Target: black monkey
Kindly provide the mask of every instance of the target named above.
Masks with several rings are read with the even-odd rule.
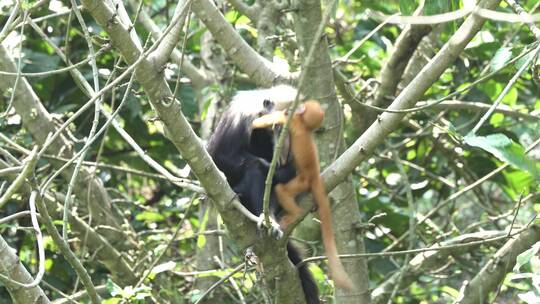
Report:
[[[241,203],[254,215],[260,215],[263,211],[263,198],[266,178],[274,149],[274,131],[270,129],[252,129],[251,125],[254,119],[277,110],[283,110],[293,102],[297,92],[295,88],[285,85],[280,85],[267,89],[244,91],[239,91],[234,97],[231,103],[222,116],[208,144],[208,151],[218,168],[224,173],[230,186],[238,195]],[[315,304],[319,303],[317,286],[306,265],[301,265],[298,269],[304,293],[308,304]],[[297,175],[292,161],[291,161],[277,166],[272,184],[285,183]],[[289,258],[293,264],[298,264],[301,260],[298,250],[289,243],[287,247]],[[280,208],[272,188],[270,199],[270,210],[275,217]]]

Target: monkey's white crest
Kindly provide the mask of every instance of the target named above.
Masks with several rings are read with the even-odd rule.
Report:
[[[275,86],[267,89],[263,89],[243,91],[238,91],[231,103],[230,107],[234,112],[243,113],[244,115],[257,114],[264,110],[264,101],[267,100],[273,102],[275,110],[282,110],[289,106],[294,100],[297,94],[297,89],[291,86],[282,84],[282,85]]]

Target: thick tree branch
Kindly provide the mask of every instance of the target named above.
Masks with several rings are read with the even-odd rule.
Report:
[[[301,85],[301,93],[321,101],[325,108],[325,114],[324,131],[317,136],[319,142],[318,149],[322,167],[326,166],[332,162],[344,146],[343,133],[343,114],[335,93],[332,65],[328,51],[328,45],[325,37],[321,38],[317,37],[317,25],[322,22],[321,3],[317,0],[300,0],[292,2],[298,13],[294,14],[295,30],[302,60],[302,70],[305,80]],[[334,220],[333,225],[336,245],[340,254],[365,252],[362,234],[354,228],[361,219],[353,187],[350,179],[344,178],[334,190],[330,193],[330,197],[333,201],[332,215]],[[340,303],[369,303],[369,280],[366,259],[356,259],[354,260],[342,260],[343,264],[355,286],[355,290],[336,289],[336,300]],[[328,1],[324,11],[330,12],[334,9],[331,5],[337,1]],[[315,44],[313,58],[307,58],[310,47]]]
[[[2,236],[0,236],[0,274],[7,277],[11,280],[22,283],[30,283],[34,280],[31,275],[21,263],[17,255],[17,251],[9,246]],[[2,280],[2,284],[6,287],[12,298],[17,303],[48,304],[50,301],[41,288],[37,286],[30,288],[22,288],[7,281]]]
[[[200,181],[202,186],[206,189],[208,196],[214,201],[233,237],[242,247],[246,247],[254,242],[256,229],[254,223],[246,219],[234,206],[241,206],[234,193],[218,170],[182,112],[180,103],[175,99],[161,71],[152,61],[140,57],[141,52],[127,34],[127,29],[121,22],[115,22],[115,12],[103,2],[96,0],[84,0],[83,5],[109,35],[112,42],[126,59],[128,63],[132,64],[136,61],[140,61],[136,71],[136,77],[143,87],[156,112],[168,131],[169,138],[180,152]],[[195,2],[192,6],[195,10]]]
[[[190,79],[195,87],[201,88],[207,85],[208,81],[208,76],[200,69],[193,65],[193,63],[184,56],[183,61],[182,58],[181,53],[178,49],[174,49],[171,54],[171,58]],[[142,24],[147,31],[149,31],[155,41],[161,36],[162,30],[157,26],[143,8],[140,13],[139,18]],[[138,4],[135,0],[130,0],[129,3],[132,9],[137,9]]]
[[[421,40],[431,31],[432,27],[427,25],[407,25],[397,39],[392,52],[387,62],[383,67],[379,78],[380,82],[380,85],[376,92],[372,104],[376,106],[383,107],[393,100],[392,99],[397,89],[398,84],[408,63]]]
[[[204,23],[215,38],[234,61],[254,82],[262,86],[268,87],[277,83],[290,82],[292,78],[291,73],[281,74],[272,62],[268,61],[249,46],[246,42],[225,19],[214,4],[209,0],[193,0],[192,9],[196,14]]]
[[[515,265],[517,256],[529,248],[540,240],[540,226],[536,225],[531,225],[528,229],[520,234],[517,238],[509,240],[486,264],[474,278],[470,282],[466,282],[461,291],[456,303],[463,304],[472,304],[488,302],[488,297],[490,293],[495,291],[506,275]]]
[[[268,37],[276,34],[277,25],[282,15],[283,4],[276,1],[271,1],[265,0],[263,1],[257,1],[254,5],[258,10],[258,17],[255,21],[257,26],[257,41],[258,51],[267,59],[271,60],[274,55],[274,51],[276,42],[276,39],[268,39]]]
[[[188,12],[190,12],[190,6],[191,0],[178,1],[172,20],[179,20],[172,27],[172,28],[163,39],[153,53],[149,55],[149,60],[154,60],[157,65],[161,66],[165,64],[168,60],[176,46],[182,37],[181,34]]]
[[[423,37],[430,33],[432,27],[429,25],[407,25],[403,30],[397,39],[392,51],[392,53],[382,69],[379,78],[380,85],[375,92],[374,100],[370,104],[380,107],[386,107],[392,100],[396,93],[398,85],[409,62]],[[375,119],[378,112],[371,109],[365,109],[362,116],[360,113],[354,113],[358,118],[354,120],[360,124],[354,127],[358,128],[357,134],[362,134]]]

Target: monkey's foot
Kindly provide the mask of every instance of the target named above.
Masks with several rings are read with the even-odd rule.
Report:
[[[252,247],[248,247],[245,252],[244,259],[245,257],[246,266],[253,266],[258,264],[258,258],[254,252]]]
[[[280,239],[283,235],[283,231],[281,229],[280,225],[274,219],[270,218],[269,219],[270,221],[269,226],[266,225],[265,220],[264,213],[261,213],[258,218],[257,224],[258,230],[260,233],[266,230],[267,235],[271,236],[276,239]]]

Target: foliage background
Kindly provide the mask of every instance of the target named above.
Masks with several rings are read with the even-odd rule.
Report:
[[[351,173],[358,208],[365,223],[365,250],[372,253],[427,247],[469,233],[503,232],[530,224],[540,209],[538,178],[540,150],[535,147],[526,158],[523,149],[538,139],[540,105],[537,60],[517,81],[502,99],[501,107],[509,111],[493,113],[476,135],[503,134],[502,142],[511,139],[513,143],[505,145],[490,137],[479,147],[471,147],[464,138],[486,111],[487,107],[474,107],[475,103],[490,105],[497,99],[524,61],[507,64],[525,49],[535,47],[538,42],[529,25],[488,20],[468,46],[424,95],[423,100],[433,101],[472,85],[452,98],[460,105],[473,104],[470,109],[445,103],[409,114],[380,147]],[[96,286],[104,286],[102,294],[105,303],[167,301],[174,303],[191,302],[203,292],[194,284],[197,256],[208,240],[206,235],[219,236],[220,250],[214,252],[222,261],[213,272],[198,274],[201,279],[221,277],[243,260],[242,252],[227,235],[220,219],[207,235],[207,223],[216,219],[208,215],[199,194],[175,185],[156,173],[115,130],[111,128],[91,146],[85,160],[100,164],[86,163],[106,189],[114,207],[130,225],[138,247],[119,251],[131,261],[139,279],[151,260],[162,253],[180,222],[179,232],[159,263],[165,271],[152,275],[135,289],[113,281],[110,271],[99,262],[79,234],[69,238],[69,245],[83,263]],[[343,78],[336,77],[343,122],[344,145],[351,145],[363,131],[359,124],[368,110],[358,104],[372,100],[377,93],[381,70],[392,54],[392,48],[404,26],[388,24],[378,30],[343,62],[339,60],[380,24],[374,13],[412,15],[419,4],[412,1],[339,1],[325,30],[334,71]],[[396,290],[391,301],[398,303],[449,303],[458,298],[465,280],[471,280],[507,240],[470,246],[442,256],[439,261],[416,271],[404,267],[415,255],[373,256],[368,258],[369,286],[372,291],[398,273],[406,285]],[[222,110],[236,90],[259,87],[226,55],[216,70],[204,60],[204,49],[209,47],[216,58],[224,54],[219,45],[205,43],[206,28],[195,15],[189,21],[184,56],[208,78],[206,84],[196,84],[171,61],[161,67],[171,88],[179,84],[176,96],[193,129],[204,138],[203,124],[217,120],[212,107]],[[189,184],[199,185],[186,162],[171,142],[140,84],[135,82],[118,119],[122,127],[142,148],[146,154],[175,175],[187,179]],[[29,77],[28,81],[41,102],[59,125],[89,100],[69,72],[41,77]],[[16,62],[21,55],[21,71],[27,73],[44,72],[65,67],[48,42],[26,25],[21,41],[21,27],[12,30],[2,43]],[[536,303],[540,298],[536,245],[521,256],[520,268],[509,271],[488,299],[497,303],[525,302]],[[50,236],[45,231],[46,272],[41,287],[50,299],[60,299],[84,288]],[[52,41],[60,46],[74,64],[89,56],[83,30],[73,15],[65,13],[36,23]],[[435,26],[423,40],[402,76],[396,95],[407,86],[427,60],[441,49],[462,23],[462,18],[448,23]],[[30,273],[37,273],[37,253],[29,217],[0,224],[0,232]],[[291,13],[284,13],[273,34],[278,38],[268,57],[295,72],[301,67]],[[259,277],[251,270],[248,275],[236,274],[236,286],[226,283],[213,295],[228,303],[242,300],[248,303],[264,302],[265,292]],[[30,150],[36,141],[21,121],[21,114],[9,106],[12,90],[3,90],[0,102],[2,135]],[[247,43],[262,54],[257,25],[228,2],[217,1],[227,20]],[[126,67],[118,50],[109,47],[96,59],[102,88],[117,64],[117,73]],[[94,114],[91,109],[75,119],[69,127],[73,149],[79,151],[91,131]],[[170,22],[177,3],[169,1],[144,1],[141,8],[161,27]],[[307,224],[297,235],[309,255],[322,255],[316,229]],[[106,45],[109,37],[87,11],[82,12],[96,50]],[[462,9],[465,4],[458,1],[427,1],[423,11],[426,16]],[[28,194],[20,190],[0,210],[1,218],[27,209]],[[331,299],[333,290],[322,264],[318,262],[310,265],[324,298]],[[66,9],[66,3],[47,1],[31,12],[31,19],[41,18]],[[39,184],[55,170],[51,165],[53,155],[46,155],[37,162],[35,177]],[[454,200],[452,195],[502,166],[506,161],[514,164]],[[104,97],[105,108],[116,109],[127,86],[123,84]],[[0,147],[21,161],[26,156],[15,145],[0,139]],[[3,0],[0,4],[0,24],[5,25],[14,3]],[[65,179],[56,178],[48,191],[65,194],[69,187]],[[537,13],[537,0],[519,1],[526,12]],[[148,30],[139,21],[134,28],[143,43],[149,36]],[[74,207],[82,220],[89,221],[86,204],[76,203]],[[93,72],[89,64],[78,68],[86,80],[92,83]],[[11,303],[7,290],[0,286],[0,303]],[[449,202],[424,222],[422,217],[450,198]],[[504,1],[497,10],[512,13],[512,8]],[[3,189],[11,183],[6,175],[0,175]],[[346,95],[339,85],[348,87],[356,98]],[[483,76],[494,71],[493,76],[471,85]],[[34,2],[21,2],[23,8],[33,7]],[[61,228],[61,218],[55,218],[57,228]],[[127,10],[131,16],[136,12],[132,6]],[[3,154],[0,158],[7,164],[9,159]],[[182,50],[182,39],[176,47]]]

